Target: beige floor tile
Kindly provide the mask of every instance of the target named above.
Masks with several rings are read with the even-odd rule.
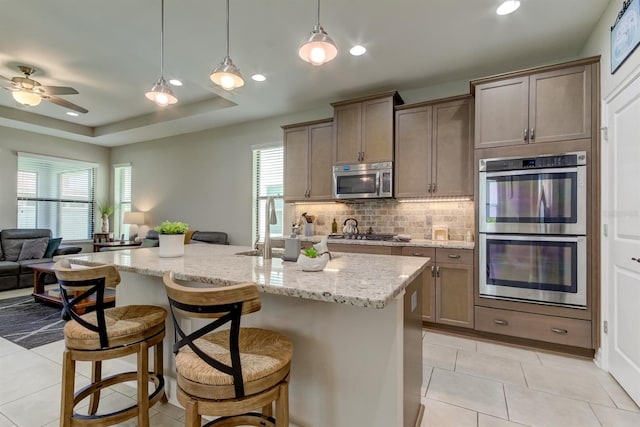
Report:
[[[434,369],[428,389],[426,397],[476,411],[507,419],[507,412],[504,397],[503,385],[498,382],[440,369]]]
[[[52,361],[62,365],[62,361],[63,353],[65,349],[64,340],[60,340],[55,342],[38,347],[32,349],[31,351],[40,355]]]
[[[423,342],[425,342],[462,349],[469,351],[476,351],[476,341],[471,339],[436,332],[426,331],[423,338]]]
[[[576,399],[583,400],[608,406],[615,406],[613,402],[594,375],[584,371],[573,371],[566,368],[537,366],[526,364],[522,364],[529,389],[543,391]]]
[[[635,412],[640,412],[640,409],[613,377],[609,373],[601,370],[599,373],[596,373],[596,377],[613,401],[617,408]]]
[[[426,364],[427,366],[436,367],[449,370],[454,370],[456,361],[457,349],[453,347],[444,346],[426,342],[423,342],[423,364]]]
[[[425,396],[426,395],[426,391],[431,378],[432,370],[433,372],[433,367],[430,366],[423,363],[423,383],[421,387],[421,396]]]
[[[116,392],[113,392],[108,395],[101,398],[97,414],[104,414],[125,408],[136,403],[134,399]],[[78,404],[77,412],[81,414],[87,414],[88,405],[89,403],[88,399],[86,399]],[[149,409],[150,416],[159,413],[155,407]]]
[[[636,427],[640,426],[640,413],[627,411],[619,409],[607,407],[595,404],[591,404],[592,408],[603,427]]]
[[[550,427],[554,426],[563,427],[601,427],[594,413],[586,402],[575,400],[552,394],[531,390],[517,385],[505,384],[505,392],[510,420],[519,423],[536,427],[541,426]]]
[[[535,351],[510,346],[479,341],[477,344],[477,351],[480,353],[498,356],[504,358],[512,359],[520,361],[520,362],[540,365],[541,363]]]
[[[13,401],[59,383],[61,380],[61,369],[59,365],[32,352],[26,350],[11,353],[0,358],[0,385],[0,405]]]
[[[420,427],[477,427],[477,412],[431,399],[423,399],[425,410],[422,422]]]
[[[455,372],[458,372],[498,381],[526,386],[526,383],[520,362],[516,360],[503,358],[476,352],[471,352],[459,350],[457,355]]]
[[[525,425],[490,416],[485,414],[479,413],[478,422],[478,427],[522,427]]]
[[[24,350],[23,348],[18,345],[13,343],[10,341],[0,337],[0,357],[10,354],[15,352]]]
[[[542,352],[536,352],[543,366],[548,367],[571,368],[573,371],[580,370],[591,373],[602,371],[593,361],[592,359],[577,357],[573,357],[568,355],[564,355]]]
[[[157,403],[153,408],[162,414],[176,420],[184,420],[184,409],[181,407],[175,406],[169,403]]]
[[[14,423],[10,420],[4,416],[0,414],[0,427],[17,427],[15,423]]]

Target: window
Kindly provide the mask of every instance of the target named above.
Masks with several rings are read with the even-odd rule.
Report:
[[[114,234],[116,237],[122,235],[129,236],[129,224],[123,224],[124,213],[131,211],[131,165],[114,165],[114,212],[113,216],[114,220]]]
[[[253,217],[255,221],[253,228],[253,234],[263,240],[265,234],[264,219],[266,202],[268,197],[273,197],[276,210],[276,215],[278,219],[278,223],[270,226],[271,236],[283,236],[283,228],[283,146],[278,147],[258,148],[253,150],[253,175],[254,185],[253,208]]]
[[[17,200],[17,228],[49,228],[54,236],[60,236],[67,240],[83,240],[92,238],[96,172],[97,164],[65,159],[22,153],[18,153]]]

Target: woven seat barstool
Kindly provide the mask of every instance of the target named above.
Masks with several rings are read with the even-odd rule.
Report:
[[[261,306],[257,286],[253,283],[211,288],[192,288],[176,283],[171,272],[165,272],[163,276],[176,332],[174,348],[177,376],[177,399],[185,408],[185,427],[201,427],[202,415],[219,417],[204,426],[227,427],[238,426],[289,427],[288,385],[293,346],[290,340],[278,332],[256,328],[240,328],[241,316],[260,310]],[[182,317],[214,319],[209,323],[188,335],[180,326]],[[214,331],[229,322],[230,329]],[[275,419],[273,408],[275,403]]]
[[[60,287],[63,304],[63,318],[70,319],[64,326],[65,349],[63,358],[60,427],[83,426],[103,427],[117,424],[137,416],[137,427],[149,427],[149,408],[161,399],[165,401],[163,370],[163,342],[167,312],[164,308],[146,305],[135,305],[105,308],[104,299],[105,287],[116,287],[120,282],[120,276],[114,264],[91,267],[72,266],[66,258],[55,264],[54,268]],[[137,386],[136,404],[110,413],[98,413],[101,390],[126,381],[135,381]],[[102,361],[126,356],[137,354],[137,368],[135,372],[125,372],[102,378]],[[92,376],[90,384],[76,392],[74,386],[77,361],[90,361],[92,366]],[[90,297],[96,299],[95,311],[80,316],[73,309],[79,301]],[[73,409],[88,396],[89,402],[87,414],[78,413]],[[153,348],[153,370],[149,373],[149,348]],[[154,387],[150,393],[150,381]]]

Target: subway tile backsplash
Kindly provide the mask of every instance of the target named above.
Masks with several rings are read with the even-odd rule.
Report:
[[[290,231],[290,225],[304,213],[315,216],[314,233],[322,235],[331,233],[331,224],[334,217],[338,225],[338,232],[342,232],[343,223],[348,218],[355,218],[358,222],[359,232],[365,232],[370,227],[377,233],[409,234],[413,239],[432,239],[432,227],[444,225],[449,227],[449,240],[464,240],[468,230],[473,236],[474,232],[474,201],[447,201],[400,203],[395,200],[377,200],[339,203],[311,204],[285,204],[285,232]]]

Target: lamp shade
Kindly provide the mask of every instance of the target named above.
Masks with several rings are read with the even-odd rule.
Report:
[[[145,216],[144,212],[125,212],[124,215],[123,222],[124,224],[128,224],[141,225],[145,223]]]
[[[154,85],[150,91],[145,94],[146,97],[157,105],[163,107],[172,104],[174,104],[178,101],[177,98],[163,77],[161,77],[158,82]]]
[[[317,66],[322,65],[334,59],[337,55],[337,48],[334,42],[320,25],[316,24],[309,36],[304,40],[299,49],[298,53],[301,59],[312,64]]]
[[[26,106],[35,106],[39,105],[42,99],[39,95],[34,93],[20,90],[21,91],[16,91],[12,92],[13,99],[19,103]]]
[[[231,90],[244,86],[244,81],[239,70],[232,61],[230,57],[227,56],[211,73],[210,78],[215,84],[220,86],[225,90]]]

